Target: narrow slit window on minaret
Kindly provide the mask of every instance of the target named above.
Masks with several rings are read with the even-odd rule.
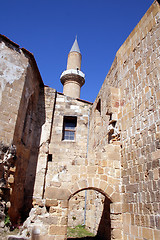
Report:
[[[75,140],[75,135],[77,123],[77,117],[73,116],[64,116],[63,123],[63,129],[62,140]]]

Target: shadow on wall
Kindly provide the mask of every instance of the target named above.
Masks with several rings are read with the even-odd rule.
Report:
[[[106,240],[110,240],[111,238],[111,227],[110,210],[110,205],[111,201],[106,197],[105,196],[104,206],[102,215],[99,225],[97,233],[97,239]]]
[[[26,175],[25,183],[24,188],[24,204],[22,209],[21,216],[24,216],[24,219],[21,219],[24,221],[29,215],[29,213],[32,207],[33,196],[34,186],[35,181],[37,164],[39,151],[40,141],[42,126],[45,122],[45,105],[44,92],[44,88],[41,88],[38,102],[37,112],[36,116],[36,120],[33,127],[34,135],[31,148],[29,161],[27,170]]]
[[[32,201],[36,172],[40,141],[42,126],[45,121],[45,109],[44,88],[42,85],[34,89],[30,98],[26,100],[25,95],[25,91],[22,97],[18,115],[17,120],[14,138],[14,143],[16,146],[17,151],[16,156],[17,154],[15,179],[11,199],[11,207],[9,210],[9,214],[13,225],[18,222],[22,222],[29,216],[29,212],[32,207]]]

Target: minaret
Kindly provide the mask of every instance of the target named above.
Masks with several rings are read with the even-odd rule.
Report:
[[[85,75],[81,70],[80,72],[81,66],[81,58],[82,58],[78,44],[77,39],[77,37],[76,37],[72,47],[68,55],[67,68],[61,75],[60,79],[62,84],[63,84],[63,94],[74,98],[80,98],[80,91],[85,82]]]

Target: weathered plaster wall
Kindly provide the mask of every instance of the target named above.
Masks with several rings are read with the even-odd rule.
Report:
[[[25,80],[26,70],[28,66],[28,60],[25,56],[22,50],[20,50],[18,45],[14,45],[10,42],[6,41],[4,38],[0,37],[0,57],[1,61],[0,76],[0,110],[1,114],[0,119],[0,141],[5,144],[9,145],[12,144],[14,131],[18,113],[21,98]]]

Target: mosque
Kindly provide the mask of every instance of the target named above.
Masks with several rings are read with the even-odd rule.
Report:
[[[160,128],[160,2],[155,0],[141,20],[117,52],[113,63],[93,104],[80,98],[81,87],[85,84],[85,75],[81,70],[81,52],[76,38],[68,55],[67,68],[61,75],[60,80],[63,85],[63,93],[58,92],[54,89],[44,85],[34,57],[29,51],[21,47],[3,35],[0,35],[0,160],[0,185],[1,219],[4,220],[4,209],[8,209],[9,216],[13,225],[24,222],[21,239],[58,240],[63,240],[67,238],[67,226],[70,218],[80,218],[84,211],[81,201],[85,201],[87,195],[88,206],[85,213],[85,225],[92,230],[96,230],[95,239],[108,240],[151,240],[158,240],[160,236],[159,193]],[[78,202],[76,195],[82,198]],[[79,213],[74,209],[78,205]],[[95,226],[95,219],[99,220]],[[5,227],[1,224],[1,228]]]

